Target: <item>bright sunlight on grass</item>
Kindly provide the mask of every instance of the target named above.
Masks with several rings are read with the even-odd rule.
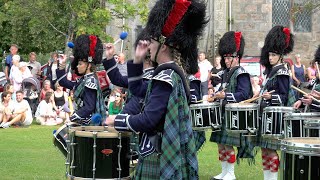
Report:
[[[60,128],[57,126],[50,127],[37,125],[34,124],[28,128],[18,128],[0,129],[0,135],[1,139],[0,144],[0,180],[23,179],[27,180],[31,179],[52,180],[58,179],[61,180],[65,179],[65,162],[64,157],[57,148],[53,147],[53,138],[52,133],[54,129]],[[212,176],[220,173],[221,169],[218,159],[217,147],[215,143],[207,141],[204,146],[200,151],[198,155],[200,175],[200,179],[209,180]],[[241,161],[240,165],[236,165],[235,170],[236,176],[238,180],[259,180],[263,179],[262,171],[261,158],[260,151],[256,158],[256,164],[249,166],[246,160]],[[208,140],[211,134],[207,131],[207,138]]]

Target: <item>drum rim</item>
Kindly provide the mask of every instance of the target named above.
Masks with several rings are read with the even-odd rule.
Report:
[[[227,105],[226,103],[225,109],[232,109],[236,108],[241,109],[254,109],[254,110],[258,108],[258,104],[256,103],[228,103]]]
[[[216,102],[211,102],[209,103],[204,103],[194,104],[190,104],[190,107],[188,108],[192,109],[196,109],[197,107],[201,107],[202,109],[214,107],[220,107],[220,103]]]
[[[78,123],[72,122],[71,123],[65,124],[58,129],[54,134],[59,134],[62,130],[68,126],[70,126],[71,129],[72,125],[79,125]],[[77,126],[73,126],[75,127]]]
[[[320,120],[320,112],[315,112],[301,113],[297,113],[291,112],[293,113],[287,113],[285,116],[285,118],[294,117],[302,117],[300,118],[307,117],[319,117]]]
[[[292,113],[296,110],[292,107],[280,106],[268,106],[263,109],[263,113],[270,112],[277,112],[288,113]],[[281,111],[281,110],[285,110],[286,111]]]
[[[320,141],[319,137],[295,137],[291,138],[286,138],[281,140],[281,145],[285,147],[291,147],[302,148],[311,149],[309,148],[314,149],[319,149],[320,151]],[[319,144],[310,144],[298,142],[288,141],[289,140],[294,140],[296,139],[301,141],[302,140],[318,140],[319,142]]]
[[[90,138],[93,137],[94,131],[96,134],[98,139],[99,138],[118,138],[120,133],[122,137],[129,137],[131,134],[131,132],[109,132],[107,126],[78,126],[76,127],[71,127],[69,131],[74,132],[76,137],[86,137]]]

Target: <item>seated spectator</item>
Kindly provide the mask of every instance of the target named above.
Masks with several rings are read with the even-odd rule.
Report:
[[[114,94],[114,101],[109,102],[108,111],[109,115],[114,115],[119,114],[123,107],[124,103],[123,104],[123,99],[121,95],[121,93],[116,91]]]
[[[4,86],[4,90],[0,95],[0,99],[2,99],[2,94],[3,92],[7,92],[11,93],[11,99],[15,101],[16,100],[14,91],[13,86],[12,84],[8,83]]]
[[[64,106],[67,102],[68,104],[68,97],[67,93],[63,91],[63,87],[56,83],[55,85],[55,89],[56,89],[52,95],[51,101],[52,100],[53,109],[55,110],[57,117],[58,117],[62,118],[65,122],[69,122],[69,113],[71,112],[66,112],[64,108]]]
[[[45,96],[46,92],[52,92],[53,94],[53,88],[52,90],[50,80],[45,80],[43,83],[43,88],[41,89],[39,101],[40,102],[45,99]]]
[[[45,99],[41,101],[37,108],[37,110],[35,114],[36,120],[36,122],[42,125],[56,125],[62,123],[62,119],[60,118],[55,118],[57,117],[55,112],[53,110],[53,106],[51,102],[52,94],[51,92],[46,92],[45,97]]]
[[[14,124],[20,126],[29,126],[32,122],[33,119],[31,109],[27,101],[23,99],[23,92],[21,91],[17,91],[16,94],[16,98],[17,100],[15,104],[14,103],[14,108],[12,114],[9,114],[9,116],[5,116],[4,115],[2,128],[8,128],[12,125]]]
[[[3,92],[2,94],[0,108],[0,127],[4,124],[3,121],[3,117],[9,115],[13,112],[14,106],[14,102],[11,98],[11,93],[7,91]]]

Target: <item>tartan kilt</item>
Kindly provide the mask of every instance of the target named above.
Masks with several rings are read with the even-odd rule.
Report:
[[[240,147],[241,142],[240,141],[240,133],[237,133],[227,132],[225,128],[221,128],[223,129],[220,131],[212,132],[210,139],[211,142],[215,142],[219,144],[233,146]]]
[[[255,146],[260,146],[258,147],[264,148],[276,150],[280,150],[281,144],[281,139],[276,138],[264,137],[260,135],[258,137],[257,135],[257,140],[254,142],[256,143]]]
[[[205,133],[205,131],[193,131],[193,134],[195,142],[196,151],[199,151],[204,144],[206,140]]]
[[[139,159],[138,164],[135,171],[136,171],[135,176],[133,179],[137,180],[141,180],[145,179],[150,180],[159,180],[160,178],[160,156],[157,155],[157,153],[154,153],[146,157],[139,156]]]

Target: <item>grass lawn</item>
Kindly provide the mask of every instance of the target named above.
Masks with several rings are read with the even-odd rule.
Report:
[[[43,180],[65,179],[65,161],[63,156],[58,149],[53,146],[53,138],[52,134],[53,130],[58,129],[58,126],[42,126],[34,124],[28,128],[18,128],[0,129],[0,180],[19,179],[45,179]],[[200,175],[200,179],[207,180],[211,177],[220,173],[221,169],[218,159],[217,147],[215,143],[207,141],[204,146],[200,151],[198,155]],[[240,165],[236,165],[235,168],[236,176],[238,180],[259,180],[263,179],[261,160],[260,151],[256,158],[256,164],[249,166],[246,160],[242,161]],[[210,133],[207,133],[207,140],[210,136]]]

